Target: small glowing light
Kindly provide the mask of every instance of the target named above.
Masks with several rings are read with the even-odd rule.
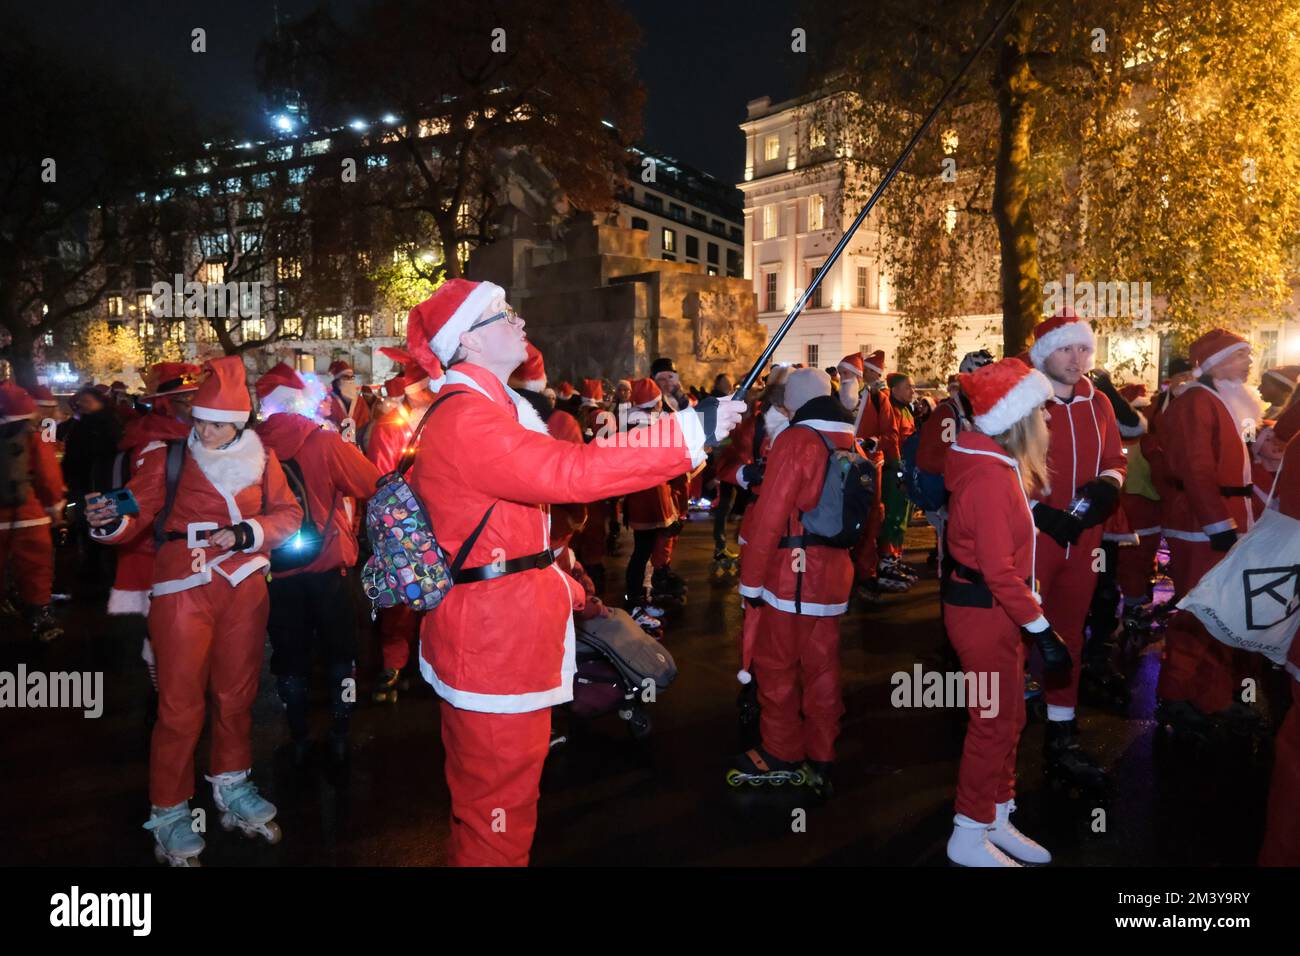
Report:
[[[364,121],[360,119],[355,119],[349,124],[351,128],[358,131],[361,131],[367,128],[368,124]]]
[[[382,118],[383,122],[390,125],[398,123],[398,119],[393,113],[385,113]]]
[[[280,130],[286,132],[292,131],[294,124],[291,118],[283,114],[279,114],[274,117],[272,121],[275,127]]]

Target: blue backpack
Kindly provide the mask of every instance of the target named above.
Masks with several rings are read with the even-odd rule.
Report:
[[[921,428],[917,428],[903,443],[901,447],[902,477],[907,498],[917,507],[928,512],[941,510],[946,504],[948,495],[943,476],[923,470],[915,463],[920,441]]]

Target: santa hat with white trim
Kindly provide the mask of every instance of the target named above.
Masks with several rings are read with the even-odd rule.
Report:
[[[636,407],[648,409],[656,407],[661,399],[661,390],[653,378],[638,378],[631,383],[631,404]]]
[[[971,403],[976,429],[989,436],[1002,434],[1051,398],[1053,391],[1050,381],[1039,370],[1031,369],[1017,358],[1008,358],[960,375],[961,390]]]
[[[205,421],[231,423],[239,425],[246,423],[252,412],[252,404],[247,388],[245,367],[241,356],[223,356],[206,361],[202,367],[205,376],[194,394],[191,407],[191,417]]]
[[[337,359],[328,366],[328,373],[334,382],[343,375],[349,372],[354,372],[353,366],[344,359]]]
[[[0,424],[8,424],[19,420],[33,418],[36,413],[36,403],[32,396],[25,390],[12,381],[0,383]]]
[[[442,378],[442,367],[437,358],[428,351],[424,362],[420,361],[407,350],[395,347],[381,347],[379,351],[401,367],[401,379],[402,389],[405,393],[410,394],[428,389],[437,391]]]
[[[864,358],[862,362],[864,370],[873,372],[879,376],[884,374],[886,355],[883,350],[877,349]]]
[[[1264,372],[1263,377],[1274,380],[1277,384],[1287,388],[1293,388],[1300,379],[1300,365],[1288,365],[1273,368]]]
[[[581,404],[585,406],[594,406],[600,403],[604,400],[603,381],[599,379],[584,378],[581,390]]]
[[[414,357],[424,365],[422,352],[427,349],[446,367],[460,346],[460,338],[496,298],[505,299],[504,289],[493,283],[454,278],[445,282],[427,299],[411,310],[408,319],[408,344]]]
[[[1095,337],[1088,320],[1077,315],[1070,308],[1063,308],[1058,314],[1037,324],[1033,330],[1033,341],[1029,351],[1029,357],[1035,368],[1041,369],[1048,355],[1057,349],[1075,345],[1085,345],[1094,350],[1096,346]]]
[[[864,361],[861,353],[853,353],[841,359],[837,366],[837,370],[841,376],[848,375],[855,376],[859,379],[863,378]]]
[[[546,374],[543,357],[539,349],[530,342],[526,342],[526,359],[514,369],[509,378],[511,387],[539,393],[546,389]]]
[[[264,413],[295,410],[305,394],[306,384],[294,369],[286,363],[282,361],[260,377],[254,388]]]
[[[1189,349],[1189,356],[1197,369],[1196,373],[1198,377],[1203,374],[1238,350],[1249,349],[1249,341],[1225,329],[1217,328],[1206,333],[1195,341]]]
[[[160,362],[152,365],[143,375],[145,390],[144,398],[156,398],[161,396],[191,392],[197,389],[201,371],[198,365],[182,362]]]

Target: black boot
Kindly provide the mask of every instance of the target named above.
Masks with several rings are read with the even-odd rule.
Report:
[[[62,636],[63,628],[54,615],[49,605],[28,605],[25,609],[25,614],[33,638],[43,643],[48,643]]]
[[[295,767],[300,769],[306,765],[310,750],[308,715],[308,690],[306,677],[298,675],[277,676],[277,692],[285,711],[286,720],[290,732],[292,756]]]
[[[1045,735],[1045,768],[1052,779],[1062,784],[1095,794],[1107,792],[1109,780],[1105,770],[1080,746],[1077,719],[1066,721],[1047,721]]]
[[[835,794],[832,780],[833,762],[829,761],[819,761],[809,760],[807,764],[809,780],[816,794],[823,799],[829,799]]]

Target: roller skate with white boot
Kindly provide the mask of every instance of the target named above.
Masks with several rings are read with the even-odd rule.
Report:
[[[274,820],[278,810],[273,804],[261,797],[249,776],[248,769],[205,777],[213,786],[214,801],[221,812],[221,826],[228,831],[237,827],[246,835],[260,837],[273,845],[280,841],[282,834],[280,827]]]
[[[193,829],[193,820],[187,800],[172,807],[151,807],[150,819],[142,827],[153,832],[155,841],[154,854],[157,861],[175,867],[200,867],[199,854],[205,849],[205,842],[200,834]]]

